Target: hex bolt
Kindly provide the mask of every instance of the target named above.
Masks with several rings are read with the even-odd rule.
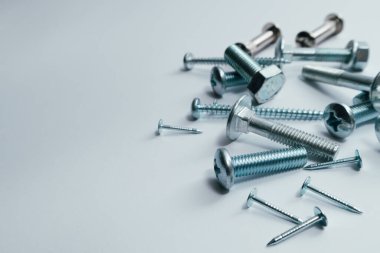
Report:
[[[174,130],[182,132],[185,132],[195,134],[199,134],[203,132],[195,128],[191,128],[179,126],[173,126],[164,124],[162,119],[160,119],[158,123],[157,134],[159,135],[161,134],[163,129]]]
[[[315,216],[312,217],[302,223],[298,225],[273,238],[267,245],[268,246],[272,246],[277,244],[309,228],[310,228],[315,225],[319,225],[323,227],[327,226],[328,222],[326,215],[317,207],[316,208],[315,206],[314,211]]]
[[[343,29],[343,25],[344,25],[343,19],[338,16],[337,14],[334,13],[327,15],[325,19],[324,24],[320,26],[311,32],[306,31],[302,31],[296,35],[296,42],[299,46],[304,47],[313,47],[319,44],[329,38],[340,33]]]
[[[379,114],[379,112],[375,110],[371,102],[368,101],[363,103],[350,106],[340,103],[332,103],[328,105],[325,109],[323,117],[325,125],[329,133],[335,137],[340,138],[345,138],[352,134],[355,129],[362,124],[363,124],[376,118]]]
[[[375,122],[375,130],[376,136],[379,142],[380,142],[380,117],[378,117]]]
[[[217,179],[221,186],[228,190],[233,186],[235,182],[241,181],[254,178],[288,171],[301,168],[307,163],[307,153],[304,147],[292,148],[280,149],[256,153],[239,155],[231,157],[227,150],[224,148],[217,149],[214,158],[214,171]]]
[[[345,209],[354,213],[360,214],[363,212],[362,211],[355,207],[353,205],[346,202],[337,198],[337,197],[331,195],[311,185],[310,186],[311,178],[309,177],[307,177],[302,186],[300,192],[300,196],[303,196],[307,190],[309,190],[325,198],[326,198],[332,202]]]
[[[283,85],[285,81],[285,77],[281,70],[277,66],[273,65],[268,66],[263,68],[256,62],[237,45],[230,45],[225,51],[224,56],[226,60],[248,83],[248,89],[252,95],[258,103],[262,103],[266,102],[271,99],[279,92]]]
[[[260,117],[269,119],[286,120],[303,120],[307,121],[316,120],[322,120],[323,116],[323,111],[302,109],[276,108],[267,108],[252,106],[252,110]],[[211,104],[202,104],[200,98],[194,98],[191,105],[191,113],[194,119],[205,118],[203,117],[222,118],[227,118],[232,108],[232,105],[219,104],[215,101]]]
[[[246,94],[238,100],[233,107],[229,115],[227,122],[226,135],[231,140],[235,140],[243,133],[247,133],[251,132],[288,146],[301,146],[305,147],[308,153],[309,157],[327,161],[333,160],[339,150],[339,145],[336,143],[321,137],[316,136],[283,124],[269,121],[258,117],[252,109],[252,101]]]
[[[362,160],[359,152],[356,148],[355,152],[355,156],[353,157],[345,158],[337,160],[327,162],[323,163],[310,164],[304,167],[303,169],[308,170],[317,170],[324,169],[328,168],[341,166],[348,165],[353,165],[354,169],[358,171],[360,171],[360,170],[362,166]]]
[[[246,203],[248,208],[252,207],[254,203],[255,202],[263,206],[268,208],[286,219],[294,223],[299,224],[303,222],[301,219],[294,215],[290,214],[290,213],[285,211],[262,199],[258,197],[257,196],[257,190],[255,187],[250,193],[247,199],[247,201]]]
[[[354,97],[352,101],[353,105],[359,104],[367,101],[370,101],[369,94],[368,92],[362,92],[360,93]]]
[[[308,61],[331,62],[337,62],[342,64],[341,67],[352,71],[360,71],[364,69],[367,64],[369,56],[369,45],[365,42],[361,42],[350,40],[346,47],[347,48],[294,48],[289,45],[285,45],[283,40],[279,40],[276,45],[275,54],[275,58],[279,58],[291,61]]]

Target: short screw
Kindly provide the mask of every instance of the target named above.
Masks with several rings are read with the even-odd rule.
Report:
[[[271,99],[279,92],[283,85],[285,81],[285,77],[281,70],[277,66],[273,65],[268,66],[263,68],[256,62],[237,45],[231,45],[225,50],[224,57],[229,64],[248,82],[248,89],[252,95],[258,103],[263,103]]]
[[[362,211],[350,204],[337,198],[337,197],[331,195],[311,185],[310,186],[311,178],[309,177],[307,177],[302,186],[300,192],[300,196],[303,196],[307,190],[309,190],[319,195],[328,199],[334,203],[335,203],[347,210],[361,215]]]
[[[375,132],[378,140],[380,143],[380,117],[378,117],[375,122]]]
[[[218,181],[225,189],[229,190],[234,185],[235,181],[240,181],[262,176],[279,173],[301,168],[307,163],[307,153],[304,147],[297,147],[295,148],[290,148],[274,150],[256,153],[240,155],[231,157],[227,150],[224,148],[217,149],[214,158],[214,170]]]
[[[252,111],[252,101],[246,94],[236,102],[231,111],[228,118],[226,131],[227,137],[231,140],[235,140],[243,133],[247,133],[252,132],[277,142],[290,146],[302,146],[306,148],[310,157],[328,161],[333,160],[339,150],[339,145],[336,143],[331,141],[305,132],[280,123],[276,123],[257,117],[254,111]]]
[[[195,134],[199,134],[203,132],[195,128],[189,128],[180,126],[176,126],[166,125],[164,124],[162,119],[160,119],[158,123],[157,134],[160,135],[162,131],[162,129],[166,129],[180,131]]]
[[[360,71],[364,69],[367,64],[369,56],[369,48],[367,43],[363,42],[354,41],[350,41],[344,49],[342,48],[293,48],[292,46],[284,44],[283,40],[279,40],[277,43],[275,53],[275,58],[282,58],[286,60],[295,61],[310,61],[331,62],[335,62],[342,63],[342,68],[354,71]]]
[[[343,19],[338,16],[339,15],[333,13],[333,14],[328,14],[323,25],[320,26],[311,32],[303,31],[297,34],[296,39],[296,43],[302,47],[313,47],[319,44],[329,38],[340,33],[342,31],[344,22],[343,23]]]
[[[314,170],[325,169],[327,168],[341,166],[353,164],[354,168],[359,172],[362,166],[362,160],[360,154],[358,150],[355,150],[355,155],[356,156],[347,158],[331,161],[323,163],[311,164],[310,164],[304,167],[305,170]]]
[[[312,217],[298,225],[275,237],[266,245],[269,246],[275,245],[299,233],[315,225],[319,225],[323,227],[327,226],[328,220],[327,222],[327,218],[323,212],[317,207],[316,208],[315,206],[314,211],[315,216]]]
[[[370,101],[369,93],[367,92],[362,92],[360,93],[354,97],[352,101],[353,105],[359,104],[367,101]]]
[[[269,119],[286,120],[322,120],[323,116],[323,111],[302,109],[276,108],[267,108],[252,106],[252,110],[260,117]],[[191,112],[194,119],[198,119],[202,117],[210,117],[227,118],[233,106],[224,104],[219,104],[215,101],[211,104],[201,104],[201,100],[198,98],[194,98],[191,105]]]
[[[303,222],[301,219],[296,216],[289,213],[258,197],[257,196],[257,190],[255,187],[250,193],[247,199],[247,207],[249,208],[253,206],[254,202],[258,203],[261,205],[266,207],[290,221],[295,222],[293,223],[299,224]]]

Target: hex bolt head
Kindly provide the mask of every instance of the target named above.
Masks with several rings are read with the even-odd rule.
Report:
[[[242,110],[246,108],[252,108],[252,98],[251,100],[249,96],[242,96],[235,104],[232,109],[232,110],[229,115],[229,117],[227,121],[226,133],[227,137],[231,140],[235,140],[239,138],[239,137],[242,133],[239,128],[238,126],[239,126],[241,121],[241,117],[240,115]]]
[[[349,41],[346,47],[346,49],[350,50],[352,52],[352,56],[348,62],[346,63],[342,63],[342,68],[346,69],[350,69],[355,71],[359,71],[363,70],[366,66],[368,61],[369,55],[369,45],[365,42],[363,42],[351,40],[352,41]]]
[[[341,138],[345,138],[353,132],[356,127],[356,122],[352,111],[350,107],[344,104],[336,103],[330,103],[325,109],[323,116],[325,125],[330,134],[336,137]]]
[[[226,189],[230,189],[234,183],[235,176],[234,173],[234,166],[233,166],[231,157],[228,151],[224,148],[218,148],[214,156],[214,170],[217,178],[220,184]]]

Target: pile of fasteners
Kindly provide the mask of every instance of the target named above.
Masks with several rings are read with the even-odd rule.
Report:
[[[331,14],[326,17],[324,24],[311,32],[300,32],[296,37],[296,43],[301,47],[294,47],[285,44],[279,28],[271,23],[264,25],[262,34],[245,43],[236,43],[226,48],[223,58],[196,58],[190,53],[184,54],[184,68],[187,72],[197,65],[204,64],[218,65],[212,68],[210,82],[215,95],[220,97],[230,90],[248,90],[250,95],[243,95],[233,106],[215,103],[203,105],[197,97],[192,102],[192,116],[196,119],[204,117],[213,117],[226,118],[226,135],[231,140],[236,140],[243,133],[254,133],[289,147],[257,153],[231,156],[225,148],[218,148],[214,157],[214,169],[217,179],[221,186],[228,190],[237,182],[258,177],[302,168],[306,170],[316,170],[351,164],[359,171],[363,163],[357,149],[353,157],[335,160],[340,144],[330,140],[272,120],[296,120],[323,121],[329,133],[335,138],[345,139],[361,124],[375,122],[375,132],[380,142],[380,74],[373,78],[356,73],[366,67],[369,56],[369,48],[367,43],[353,40],[349,42],[345,48],[317,48],[313,47],[341,32],[343,28],[343,20],[335,14]],[[359,95],[353,98],[353,105],[334,103],[327,105],[324,111],[299,109],[265,108],[258,106],[272,99],[279,93],[285,82],[285,76],[282,70],[282,64],[290,64],[294,61],[335,62],[340,64],[340,69],[322,66],[303,66],[302,77],[308,81],[332,84],[362,91]],[[257,197],[255,188],[249,195],[246,206],[250,207],[256,202],[269,208],[297,225],[273,239],[267,245],[274,245],[305,229],[317,224],[327,226],[327,218],[319,208],[315,206],[315,216],[305,220],[288,213]],[[310,185],[310,176],[302,185],[300,193],[302,195],[308,190],[320,195],[349,211],[356,213],[362,213],[358,208]],[[171,129],[193,133],[201,133],[199,129],[166,125],[160,120],[158,126],[158,134],[163,129]],[[275,43],[274,58],[259,58],[254,56],[259,52]],[[228,65],[236,71],[225,72],[219,65]],[[308,159],[317,162],[306,166]]]

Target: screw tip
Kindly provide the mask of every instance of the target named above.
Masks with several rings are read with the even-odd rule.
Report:
[[[272,239],[271,241],[267,243],[268,248],[270,246],[271,246],[275,245],[277,242],[275,239]]]

